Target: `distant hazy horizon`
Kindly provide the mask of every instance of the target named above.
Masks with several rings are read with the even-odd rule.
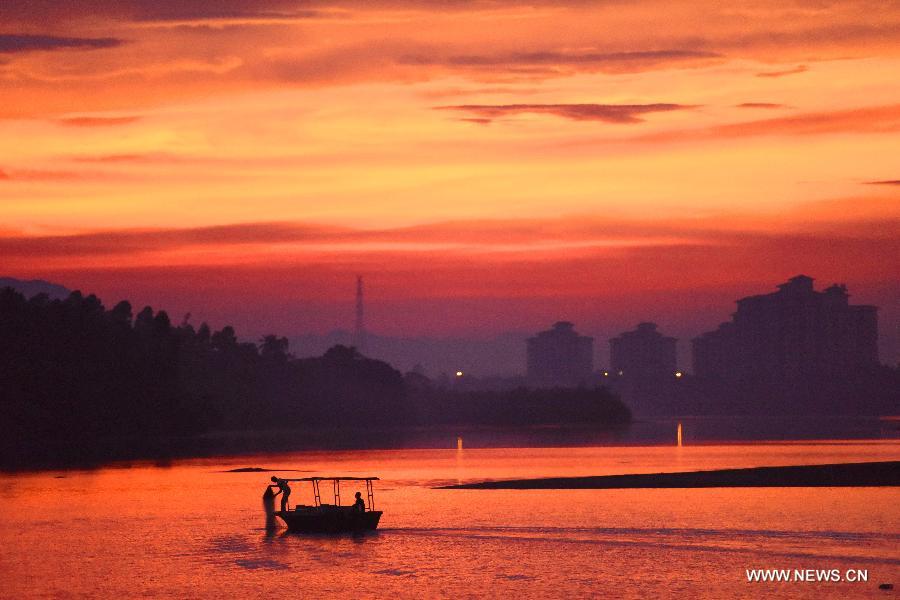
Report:
[[[711,294],[708,309],[698,308],[692,313],[664,314],[659,308],[647,310],[648,315],[642,318],[638,309],[634,309],[626,316],[604,314],[598,299],[598,315],[579,321],[562,312],[552,318],[552,302],[548,301],[546,322],[532,316],[533,328],[502,329],[488,325],[477,331],[405,331],[403,327],[386,328],[387,333],[368,325],[369,356],[387,361],[403,372],[420,363],[430,377],[462,370],[477,376],[516,376],[525,374],[525,339],[561,320],[572,320],[580,333],[594,338],[594,363],[597,370],[609,366],[609,339],[635,327],[639,322],[654,321],[665,334],[677,338],[678,369],[691,373],[691,339],[730,319],[736,297],[713,304],[714,299],[726,296],[725,291]],[[290,339],[290,352],[299,357],[320,355],[334,344],[352,345],[353,341],[353,279],[347,278],[347,299],[331,308],[343,312],[344,324],[331,329],[291,330],[291,326],[296,327],[296,313],[287,309],[279,314],[263,314],[263,308],[237,307],[231,316],[212,311],[198,298],[196,306],[176,308],[166,302],[158,304],[128,297],[114,298],[75,282],[68,284],[69,289],[79,289],[86,294],[95,293],[110,308],[120,300],[129,300],[137,310],[149,303],[156,310],[166,310],[177,324],[188,313],[194,327],[206,319],[214,329],[232,324],[241,340],[256,342],[264,335],[273,333]],[[879,356],[882,364],[895,365],[900,361],[900,333],[893,318],[899,309],[879,305]],[[366,301],[367,321],[378,327],[389,318],[389,309],[377,299]],[[748,284],[742,287],[744,295],[768,293],[774,290],[778,280],[754,288]],[[851,303],[870,304],[850,284]],[[151,296],[167,296],[163,290],[145,290]],[[48,282],[58,296],[62,292],[56,282]],[[817,281],[817,289],[828,285]],[[889,285],[884,294],[893,293]],[[32,286],[25,289],[39,291]]]

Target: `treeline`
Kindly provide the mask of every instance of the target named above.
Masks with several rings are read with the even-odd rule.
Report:
[[[287,338],[269,335],[255,343],[239,342],[232,326],[214,332],[207,325],[173,324],[167,313],[146,307],[135,314],[127,301],[107,310],[96,296],[75,292],[63,300],[50,300],[43,294],[28,299],[11,288],[0,289],[0,421],[6,431],[0,442],[0,457],[7,463],[25,458],[31,450],[53,447],[59,452],[73,451],[104,439],[136,440],[194,436],[209,431],[245,431],[314,427],[339,429],[444,424],[527,425],[545,423],[595,423],[610,425],[628,422],[628,410],[605,390],[562,390],[538,392],[459,392],[435,386],[422,376],[404,375],[384,362],[363,357],[353,349],[337,345],[320,357],[299,359],[289,355]]]
[[[413,416],[416,421],[423,424],[446,425],[474,423],[499,426],[526,426],[538,424],[602,424],[612,427],[626,426],[631,420],[631,410],[605,387],[585,388],[530,389],[523,387],[504,390],[461,390],[452,385],[439,385],[416,373],[408,373],[405,379],[408,393],[416,399]]]

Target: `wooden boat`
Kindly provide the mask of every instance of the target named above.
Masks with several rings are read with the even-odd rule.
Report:
[[[274,515],[281,519],[286,525],[289,531],[301,533],[337,533],[371,531],[377,528],[382,512],[374,510],[373,481],[377,481],[378,477],[310,477],[295,479],[284,479],[288,482],[308,482],[312,484],[314,505],[298,505],[291,509],[283,511],[275,511]],[[364,481],[366,486],[367,500],[365,510],[361,510],[354,506],[342,506],[340,498],[340,481]],[[322,503],[320,485],[323,482],[332,482],[333,490],[333,504]]]

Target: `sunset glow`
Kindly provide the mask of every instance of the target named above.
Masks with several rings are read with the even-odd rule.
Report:
[[[763,292],[796,273],[849,284],[855,303],[880,305],[882,361],[897,362],[900,302],[900,7],[877,1],[708,3],[661,0],[633,3],[463,1],[459,2],[361,1],[83,2],[77,11],[61,4],[6,0],[0,9],[0,275],[47,279],[101,296],[108,304],[124,298],[220,325],[230,322],[249,336],[279,328],[284,334],[351,326],[355,274],[366,274],[369,328],[391,335],[483,335],[511,329],[536,330],[564,317],[591,334],[654,319],[679,338],[694,335],[728,317],[736,297]]]

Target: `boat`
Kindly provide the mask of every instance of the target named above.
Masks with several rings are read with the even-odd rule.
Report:
[[[308,478],[282,479],[287,482],[311,482],[313,494],[313,505],[298,505],[283,511],[274,511],[274,515],[282,520],[290,532],[307,533],[335,533],[371,531],[377,528],[382,512],[374,509],[373,482],[380,479],[376,477],[306,477]],[[363,511],[356,506],[341,506],[340,485],[342,481],[364,481],[366,487],[367,501]],[[322,502],[321,482],[332,482],[333,503],[329,504]]]

